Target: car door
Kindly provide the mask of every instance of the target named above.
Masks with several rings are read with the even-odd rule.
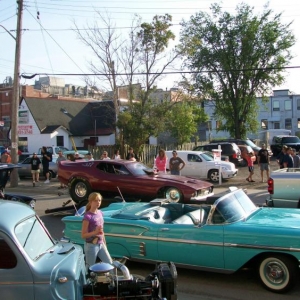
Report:
[[[0,233],[0,291],[1,299],[14,299],[31,300],[35,299],[34,293],[33,278],[30,269],[21,252],[17,248],[15,244],[4,234]]]
[[[186,165],[181,171],[182,175],[188,176],[192,176],[202,178],[207,177],[205,176],[206,172],[206,161],[202,161],[204,160],[196,153],[187,153],[185,161]]]
[[[18,166],[21,168],[18,168],[18,172],[20,177],[31,177],[31,165],[30,160],[31,162],[31,157],[27,157],[23,162],[18,164]]]
[[[119,195],[118,187],[123,195],[131,195],[135,196],[137,192],[137,182],[135,177],[122,165],[116,163],[101,161],[98,167],[100,173],[99,175],[101,179],[101,186],[99,190],[113,193]]]
[[[193,225],[179,224],[162,224],[158,232],[158,259],[164,261],[172,261],[176,264],[180,264],[196,266],[200,266],[206,268],[224,268],[224,259],[223,255],[224,251],[223,237],[224,239],[223,225],[205,225],[201,227]]]

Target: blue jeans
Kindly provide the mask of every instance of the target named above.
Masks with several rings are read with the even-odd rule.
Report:
[[[171,175],[181,175],[180,170],[171,170]]]
[[[107,263],[112,264],[112,260],[105,244],[104,243],[100,244],[85,243],[84,247],[85,255],[85,260],[87,269],[92,265],[96,263],[96,260],[97,256],[102,260],[100,261]]]

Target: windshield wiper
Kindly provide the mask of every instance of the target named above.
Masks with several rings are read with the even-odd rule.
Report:
[[[52,250],[47,250],[37,255],[33,260],[37,260],[39,258],[43,255],[47,253],[53,253],[54,251],[54,249],[50,249]]]

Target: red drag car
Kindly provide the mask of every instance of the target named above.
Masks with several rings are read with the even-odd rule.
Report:
[[[135,162],[124,160],[96,160],[94,161],[80,161],[74,162],[64,161],[60,163],[58,170],[58,178],[60,182],[69,186],[70,195],[76,203],[84,205],[89,194],[94,191],[98,191],[104,196],[118,196],[125,197],[126,201],[147,201],[156,198],[166,198],[173,202],[183,202],[185,203],[201,201],[205,201],[207,197],[213,195],[213,184],[189,177],[156,173],[140,162]],[[132,198],[130,200],[126,197]]]

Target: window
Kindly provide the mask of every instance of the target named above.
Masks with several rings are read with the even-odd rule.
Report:
[[[285,100],[284,105],[284,109],[287,110],[291,110],[292,108],[292,104],[291,100]]]
[[[56,137],[57,145],[58,146],[64,146],[64,136],[58,136]]]
[[[279,111],[280,109],[280,105],[279,100],[274,100],[273,103],[273,111]]]
[[[292,119],[291,118],[287,118],[286,120],[285,118],[285,128],[288,129],[292,129]]]
[[[297,121],[297,127],[299,130],[300,126],[300,118],[298,118]]]
[[[275,122],[273,123],[274,125],[274,129],[280,129],[280,122]]]
[[[205,128],[209,131],[213,130],[212,129],[212,123],[213,122],[209,121],[207,123],[207,128]]]
[[[300,110],[300,99],[297,99],[297,110]]]
[[[27,137],[19,137],[19,143],[18,147],[20,151],[24,152],[28,152],[28,142]]]
[[[0,259],[0,269],[11,269],[17,266],[17,259],[15,255],[8,244],[6,242],[4,239],[0,238],[0,254],[1,252]]]
[[[262,119],[261,122],[261,129],[265,129],[263,130],[268,129],[268,120],[266,119]]]
[[[221,121],[216,121],[216,129],[219,129],[221,127],[222,123]]]
[[[188,161],[193,162],[201,162],[201,160],[199,156],[195,154],[188,154]]]

